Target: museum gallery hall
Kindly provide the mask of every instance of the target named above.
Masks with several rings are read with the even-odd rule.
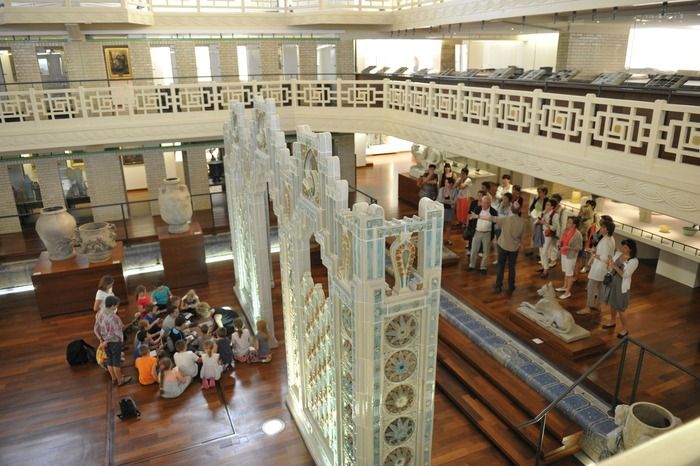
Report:
[[[330,1],[6,0],[0,7],[0,390],[0,465],[315,465],[320,466],[535,465],[700,465],[700,305],[700,54],[700,8],[696,2],[546,1],[492,3],[467,0],[334,0]]]

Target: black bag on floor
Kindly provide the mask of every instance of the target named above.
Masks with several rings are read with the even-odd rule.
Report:
[[[75,340],[68,344],[66,351],[66,358],[69,365],[73,366],[96,362],[96,349],[90,345],[81,339],[82,340]]]
[[[138,418],[141,414],[139,410],[138,410],[134,401],[131,397],[124,397],[119,402],[119,406],[120,412],[117,416],[122,420],[133,418]]]

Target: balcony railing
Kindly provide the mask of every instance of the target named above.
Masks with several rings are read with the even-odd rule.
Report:
[[[690,166],[700,165],[700,107],[670,104],[662,100],[650,102],[604,98],[590,94],[582,96],[535,91],[506,90],[496,87],[484,88],[405,81],[369,81],[336,79],[184,84],[62,89],[46,90],[32,89],[0,93],[0,125],[57,120],[80,120],[147,115],[227,111],[231,102],[242,102],[251,108],[255,94],[274,99],[278,106],[286,108],[307,108],[378,109],[419,116],[470,129],[483,128],[499,134],[526,135],[534,145],[540,141],[575,143],[578,150],[599,150],[607,155],[614,154],[644,158],[649,161],[660,159]]]
[[[292,13],[296,11],[340,10],[361,11],[381,11],[390,12],[442,3],[449,0],[86,0],[5,0],[3,7],[38,7],[71,8],[82,7],[89,8],[102,7],[125,8],[159,12],[189,12],[234,13],[257,12]]]
[[[80,7],[87,8],[122,8],[146,11],[151,11],[151,0],[55,0],[4,0],[2,7],[6,8],[17,7],[24,8],[35,7],[39,8],[43,7],[58,8],[76,8]]]

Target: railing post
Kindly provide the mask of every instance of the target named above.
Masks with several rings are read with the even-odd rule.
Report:
[[[78,90],[79,96],[78,103],[79,107],[80,105],[80,113],[82,118],[86,118],[88,117],[85,102],[85,93],[82,84],[80,84]]]
[[[464,93],[464,89],[465,87],[463,83],[458,83],[456,92],[455,111],[455,121],[462,122],[462,114],[467,112],[461,111],[466,109],[466,105]]]
[[[383,85],[383,91],[382,89],[383,94],[382,99],[383,97],[383,107],[384,109],[388,109],[390,104],[390,88],[391,82],[388,78],[384,78],[382,81]]]
[[[32,117],[33,115],[33,121],[37,122],[40,121],[40,117],[37,104],[36,94],[36,90],[32,87],[32,88],[28,90],[30,103],[31,107]]]
[[[336,107],[341,109],[342,105],[342,79],[337,77],[336,78],[336,91],[335,89],[336,95]]]
[[[625,340],[623,345],[619,363],[612,403],[609,412],[610,415],[614,415],[614,412],[619,400],[619,395],[621,382],[624,370],[626,355],[628,344],[628,340]]]
[[[434,103],[435,89],[435,85],[436,85],[434,81],[430,81],[432,82],[429,82],[427,107],[428,115],[427,115],[431,120],[434,116],[434,111],[435,107]]]
[[[547,414],[545,414],[540,423],[540,429],[536,451],[536,458],[535,465],[538,466],[541,464],[542,450],[545,435],[546,427]]]
[[[128,247],[129,243],[128,226],[127,226],[125,214],[124,209],[124,204],[120,202],[120,206],[122,217],[123,225],[124,227],[125,243]]]
[[[654,101],[649,133],[649,140],[647,144],[646,159],[646,164],[649,170],[651,170],[658,155],[659,139],[659,135],[661,128],[663,117],[665,117],[665,105],[668,103],[662,99],[658,99]],[[682,163],[682,157],[676,157],[676,163]]]
[[[497,86],[491,86],[491,91],[489,109],[490,112],[489,117],[489,127],[492,128],[496,127],[498,112],[498,91],[501,89]]]
[[[530,117],[530,122],[531,120],[529,131],[530,136],[533,137],[537,136],[539,131],[539,125],[541,112],[542,98],[541,99],[542,89],[536,89],[533,91],[532,102],[532,109]]]
[[[584,100],[584,107],[582,116],[583,120],[581,140],[581,143],[584,147],[584,151],[590,145],[594,122],[594,111],[596,95],[590,93],[585,95]]]
[[[632,404],[635,402],[640,378],[643,361],[645,353],[645,349],[642,347],[640,347],[640,351],[635,372],[634,380],[633,384],[632,389],[630,404]]]
[[[409,90],[412,83],[410,79],[404,82],[404,111],[410,113],[409,105],[410,97],[410,90]]]

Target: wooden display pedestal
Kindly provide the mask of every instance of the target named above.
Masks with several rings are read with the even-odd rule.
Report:
[[[409,173],[398,173],[398,194],[399,200],[403,201],[416,207],[418,207],[419,200],[418,193],[420,189],[417,185],[417,178],[415,178]]]
[[[168,226],[160,226],[157,230],[165,279],[166,284],[171,288],[180,288],[192,286],[209,282],[205,257],[204,238],[201,227],[198,222],[191,222],[189,231],[177,234],[168,233]]]
[[[123,243],[118,241],[110,259],[99,263],[90,263],[85,255],[79,254],[68,260],[51,262],[46,251],[41,253],[33,271],[32,280],[36,300],[39,312],[42,318],[82,311],[92,311],[98,284],[102,275],[110,275],[114,277],[113,292],[123,303],[127,303],[127,291],[122,269],[123,255]]]
[[[566,355],[573,360],[601,352],[606,349],[603,341],[598,337],[592,336],[569,343],[564,342],[556,336],[544,329],[521,314],[517,310],[512,309],[509,314],[510,319],[529,334],[533,338],[539,338],[549,346]]]

